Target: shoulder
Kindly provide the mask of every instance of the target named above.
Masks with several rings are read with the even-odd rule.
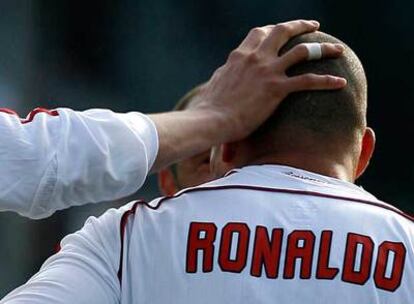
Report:
[[[68,235],[62,240],[61,245],[62,249],[66,244],[77,243],[95,243],[95,245],[104,246],[108,246],[110,242],[114,244],[119,244],[120,235],[122,218],[131,211],[134,207],[135,202],[131,202],[117,209],[113,208],[109,209],[101,215],[97,217],[93,216],[89,217],[82,228],[76,232]]]

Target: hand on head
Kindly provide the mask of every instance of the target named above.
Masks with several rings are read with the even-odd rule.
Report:
[[[345,79],[329,75],[306,74],[290,77],[286,76],[286,70],[290,67],[309,58],[309,48],[303,44],[297,46],[282,56],[278,56],[279,51],[291,38],[304,33],[317,31],[320,24],[314,21],[297,20],[276,25],[271,25],[251,30],[240,46],[230,54],[226,63],[217,70],[195,98],[193,110],[207,110],[222,118],[226,127],[221,130],[222,142],[229,142],[239,140],[250,134],[270,116],[286,96],[293,92],[308,90],[329,90],[342,88],[347,84]],[[322,43],[321,47],[322,57],[337,57],[341,55],[344,49],[343,45],[328,43]]]
[[[157,170],[177,161],[199,154],[216,145],[240,140],[247,137],[266,121],[290,93],[301,91],[316,90],[331,90],[343,88],[346,84],[346,79],[329,75],[320,75],[309,73],[288,77],[286,71],[291,67],[305,60],[341,56],[344,49],[342,45],[335,43],[324,43],[317,45],[299,44],[283,55],[278,55],[281,48],[294,37],[306,33],[316,32],[320,24],[314,21],[297,20],[276,25],[271,25],[251,30],[241,44],[230,54],[226,63],[215,71],[209,81],[197,90],[195,95],[191,97],[191,104],[183,111],[151,116],[157,127],[160,145],[158,156],[152,170]]]

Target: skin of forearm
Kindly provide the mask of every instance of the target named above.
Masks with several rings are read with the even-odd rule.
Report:
[[[155,162],[150,172],[155,172],[169,165],[207,150],[213,146],[225,142],[227,138],[227,134],[226,130],[228,126],[223,115],[215,111],[203,110],[188,110],[184,111],[178,111],[165,113],[153,114],[148,115],[155,124],[158,132],[159,142],[159,151]]]

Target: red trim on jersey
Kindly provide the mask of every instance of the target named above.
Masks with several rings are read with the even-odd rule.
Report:
[[[59,116],[59,114],[57,110],[50,110],[43,108],[36,108],[29,113],[26,118],[23,119],[19,117],[19,115],[14,111],[10,109],[6,108],[0,108],[0,112],[6,113],[8,114],[17,116],[20,120],[22,124],[24,124],[32,122],[35,116],[40,113],[44,113],[49,115],[52,116]]]
[[[143,205],[148,208],[155,210],[159,208],[163,200],[170,198],[173,198],[173,196],[167,196],[169,197],[164,197],[160,200],[158,205],[154,206],[153,206],[142,200],[135,201],[133,205],[129,210],[125,211],[121,218],[120,225],[120,240],[121,244],[120,255],[120,259],[118,271],[117,275],[121,286],[122,284],[122,271],[123,261],[124,243],[126,226],[130,215],[134,215],[136,212],[136,210],[139,205]]]
[[[23,124],[31,122],[37,114],[42,113],[49,114],[47,115],[54,116],[58,116],[59,114],[57,110],[49,110],[42,108],[37,108],[30,112],[26,119],[23,119],[22,122]]]
[[[120,239],[121,243],[120,258],[119,267],[117,275],[120,283],[121,286],[122,284],[122,277],[123,261],[124,243],[125,231],[129,216],[135,214],[137,208],[140,203],[144,203],[145,205],[145,202],[141,201],[139,201],[135,203],[134,202],[133,206],[122,215],[120,223]]]
[[[275,188],[265,187],[246,185],[220,185],[216,186],[197,187],[184,190],[173,196],[164,197],[160,199],[157,206],[155,207],[145,204],[148,207],[152,209],[157,209],[164,201],[172,198],[176,198],[186,193],[203,191],[214,190],[239,189],[281,193],[312,196],[326,198],[335,199],[371,205],[385,209],[398,214],[403,217],[413,222],[414,222],[414,217],[408,214],[407,214],[395,207],[386,203],[379,201],[376,202],[367,200],[334,195],[310,191]]]
[[[55,254],[60,252],[61,250],[61,246],[60,242],[56,244],[55,243],[54,250]]]
[[[0,112],[3,112],[9,114],[18,116],[18,114],[14,111],[10,109],[6,108],[0,108]]]

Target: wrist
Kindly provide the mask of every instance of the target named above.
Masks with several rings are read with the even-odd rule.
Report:
[[[226,113],[227,112],[222,109],[200,108],[198,109],[189,109],[187,112],[197,119],[197,123],[201,125],[203,129],[203,135],[208,139],[212,146],[228,142],[234,140],[234,132],[231,132],[235,125],[229,117],[232,117]]]

